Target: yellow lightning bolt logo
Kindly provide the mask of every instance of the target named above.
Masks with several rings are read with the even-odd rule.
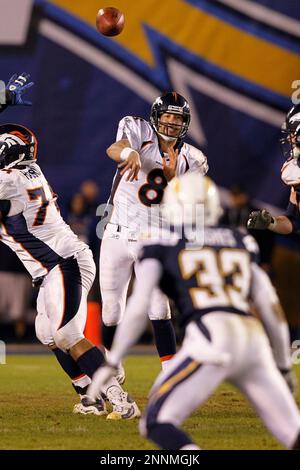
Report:
[[[144,0],[136,2],[125,0],[113,0],[114,7],[118,8],[125,14],[125,27],[123,33],[113,39],[145,63],[152,67],[155,66],[155,59],[143,25],[147,25],[189,52],[221,68],[242,78],[285,96],[291,96],[291,84],[297,77],[300,67],[300,56],[292,52],[231,25],[212,15],[182,0]],[[100,7],[99,0],[90,0],[86,2],[70,0],[51,0],[51,2],[61,7],[94,27],[96,14]]]

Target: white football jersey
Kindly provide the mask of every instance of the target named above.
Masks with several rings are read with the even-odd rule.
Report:
[[[141,169],[138,176],[138,180],[126,181],[127,174],[120,176],[120,170],[116,172],[113,182],[109,202],[113,207],[110,222],[119,225],[126,227],[133,233],[138,234],[149,230],[149,227],[161,227],[163,223],[159,208],[167,182],[163,172],[163,159],[156,133],[148,122],[140,117],[126,116],[120,121],[117,134],[116,141],[127,138],[132,148],[139,153],[141,161]],[[205,176],[208,169],[207,160],[203,153],[192,145],[183,142],[179,148],[176,173],[177,177],[187,172],[197,172]]]
[[[10,208],[7,215],[0,224],[0,239],[14,251],[20,259],[33,278],[37,278],[46,274],[63,259],[70,257],[88,247],[85,243],[81,242],[61,217],[56,201],[57,197],[52,191],[40,168],[35,162],[21,169],[0,170],[0,201],[10,201]]]
[[[298,164],[298,159],[294,158],[289,158],[284,164],[281,170],[281,178],[284,183],[289,186],[296,186],[300,184],[300,168]]]

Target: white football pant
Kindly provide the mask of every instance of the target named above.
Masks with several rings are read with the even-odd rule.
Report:
[[[48,346],[56,346],[64,351],[68,350],[84,338],[84,330],[86,322],[87,312],[87,297],[95,277],[95,265],[93,259],[92,253],[88,248],[76,254],[73,258],[63,261],[49,272],[45,278],[41,286],[37,300],[37,309],[38,313],[35,324],[37,338],[44,344]]]
[[[159,375],[150,394],[149,404],[140,426],[142,434],[146,435],[151,426],[161,423],[170,423],[178,427],[203,403],[207,400],[214,391],[223,381],[227,381],[239,388],[248,399],[270,432],[283,444],[289,448],[293,446],[300,431],[300,414],[293,397],[286,383],[275,364],[268,340],[259,321],[253,317],[246,317],[228,313],[215,312],[203,316],[201,321],[193,321],[187,327],[183,344],[181,349],[173,359],[168,370]]]
[[[102,301],[102,321],[107,326],[117,325],[121,321],[125,308],[128,288],[133,270],[134,269],[137,278],[139,274],[138,264],[137,262],[140,246],[138,241],[130,238],[128,231],[122,227],[122,233],[117,232],[118,225],[108,224],[105,230],[101,246],[100,257],[100,285]],[[153,293],[148,314],[151,320],[165,320],[171,318],[169,303],[167,298],[157,287]]]

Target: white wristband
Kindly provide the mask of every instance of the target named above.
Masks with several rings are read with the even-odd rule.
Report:
[[[128,158],[132,151],[133,152],[138,153],[135,150],[129,147],[125,147],[120,153],[120,158],[123,162],[124,161]]]

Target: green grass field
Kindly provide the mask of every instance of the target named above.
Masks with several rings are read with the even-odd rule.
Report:
[[[8,356],[6,365],[0,365],[1,398],[0,403],[0,449],[85,449],[122,450],[155,449],[152,444],[138,435],[137,421],[106,421],[104,417],[73,415],[71,410],[76,402],[76,396],[68,380],[52,356]],[[231,387],[226,385],[219,388],[215,395],[185,423],[184,428],[203,449],[280,449],[281,447],[265,429],[241,395]],[[135,398],[142,409],[145,407],[147,394],[160,368],[157,356],[130,356],[126,361],[127,378],[126,387]],[[296,371],[300,379],[300,367]]]

